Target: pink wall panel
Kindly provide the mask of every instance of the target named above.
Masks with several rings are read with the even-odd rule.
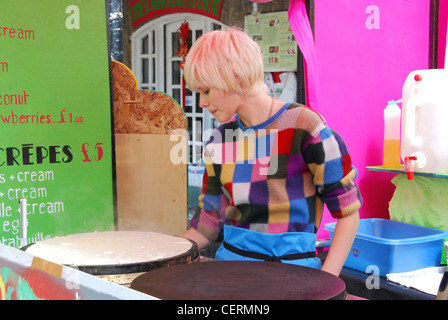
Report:
[[[382,165],[383,117],[383,111],[388,101],[401,99],[403,83],[410,71],[428,68],[429,20],[429,1],[415,0],[335,0],[329,1],[315,0],[315,36],[316,66],[309,72],[315,72],[317,76],[317,86],[316,91],[318,103],[315,107],[326,119],[331,127],[342,135],[346,141],[351,152],[353,162],[359,171],[357,181],[364,198],[364,206],[360,209],[361,218],[389,218],[388,205],[395,188],[391,181],[393,174],[366,171],[365,166]],[[327,233],[323,228],[324,224],[334,220],[326,214],[318,234],[320,238],[326,237]]]

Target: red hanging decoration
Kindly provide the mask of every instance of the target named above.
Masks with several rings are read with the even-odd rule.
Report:
[[[183,71],[185,63],[185,58],[187,55],[189,50],[187,40],[188,42],[188,37],[191,37],[191,29],[190,29],[187,21],[185,20],[177,31],[180,41],[180,45],[178,50],[175,54],[183,59],[182,60],[179,64],[180,67]],[[182,105],[184,109],[185,107],[185,98],[186,84],[183,75],[182,76]]]

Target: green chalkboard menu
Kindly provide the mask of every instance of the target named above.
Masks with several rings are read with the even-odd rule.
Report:
[[[20,246],[20,198],[26,198],[28,224],[27,231],[28,243],[55,236],[84,232],[114,230],[114,200],[111,113],[110,77],[106,5],[105,0],[1,0],[0,5],[0,243],[16,247]]]

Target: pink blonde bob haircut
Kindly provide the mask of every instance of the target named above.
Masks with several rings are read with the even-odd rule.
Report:
[[[242,93],[252,95],[262,92],[266,92],[266,86],[263,81],[264,73],[264,68],[262,54],[260,47],[243,30],[233,27],[225,29],[213,31],[205,34],[198,38],[191,48],[186,58],[184,69],[184,76],[188,87],[193,91],[200,92],[204,92],[211,88],[215,88],[226,94],[237,93]]]

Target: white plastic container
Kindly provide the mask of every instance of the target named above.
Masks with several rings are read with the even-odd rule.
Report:
[[[383,168],[400,168],[400,131],[401,111],[398,106],[396,101],[390,101],[384,110],[384,135],[383,158]]]
[[[401,156],[403,160],[408,156],[416,156],[417,160],[414,167],[414,171],[433,173],[448,173],[448,70],[444,69],[430,69],[428,70],[417,70],[410,73],[407,78],[403,86],[402,111]]]

